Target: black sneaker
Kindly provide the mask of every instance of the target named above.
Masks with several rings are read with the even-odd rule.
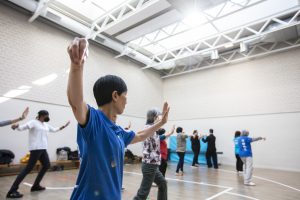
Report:
[[[32,186],[31,191],[32,192],[38,191],[42,191],[46,189],[46,188],[39,185],[37,186]]]
[[[17,191],[12,191],[14,192],[8,192],[7,196],[5,197],[8,198],[22,198],[23,196],[23,194],[22,194]]]

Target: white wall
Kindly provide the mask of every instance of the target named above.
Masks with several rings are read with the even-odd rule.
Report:
[[[273,168],[287,169],[300,171],[300,157],[297,155],[300,150],[300,136],[299,132],[300,116],[300,48],[283,53],[269,56],[264,58],[242,63],[211,69],[199,71],[199,72],[167,79],[164,82],[164,99],[168,100],[172,106],[171,111],[171,118],[173,122],[185,128],[187,133],[191,133],[193,129],[200,129],[200,132],[207,133],[209,128],[215,129],[215,134],[217,138],[217,147],[219,151],[223,151],[222,162],[228,164],[234,164],[234,159],[232,138],[235,130],[249,129],[251,136],[267,136],[267,141],[253,144],[254,150],[255,165],[264,167]]]
[[[66,93],[67,77],[66,71],[69,66],[69,58],[66,49],[73,36],[44,23],[37,21],[31,24],[27,21],[29,17],[15,10],[0,4],[0,64],[0,96],[23,85],[31,86],[30,91],[18,97],[19,99],[10,100],[0,104],[0,120],[10,119],[20,115],[20,113],[26,106],[30,106],[30,115],[28,119],[34,118],[39,109],[45,109],[50,110],[51,124],[59,126],[69,119],[71,119],[71,126],[64,130],[62,134],[58,133],[49,136],[49,153],[53,161],[55,158],[55,148],[63,146],[69,146],[76,149],[76,123],[68,106]],[[128,102],[123,116],[118,119],[118,123],[122,125],[127,125],[129,121],[132,121],[132,126],[134,130],[142,129],[145,122],[144,116],[148,108],[161,106],[162,102],[162,81],[157,74],[147,70],[141,70],[141,67],[122,59],[115,59],[112,54],[93,45],[90,45],[90,53],[85,67],[84,78],[84,86],[85,98],[88,103],[95,106],[95,103],[92,91],[92,87],[95,81],[101,76],[108,74],[113,74],[121,76],[127,84],[128,88]],[[0,129],[1,138],[0,141],[0,149],[6,148],[12,150],[16,155],[15,162],[19,162],[19,158],[23,156],[27,151],[27,133],[17,133],[6,127]],[[54,81],[44,86],[38,86],[31,83],[40,78],[56,72],[58,76]],[[141,145],[134,145],[130,147],[136,155],[141,153]]]

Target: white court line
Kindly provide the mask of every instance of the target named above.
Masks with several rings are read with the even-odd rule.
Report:
[[[212,196],[208,198],[205,199],[207,200],[211,200],[222,195],[222,194],[226,193],[234,188],[229,188],[227,189]]]
[[[165,178],[168,180],[181,182],[195,184],[208,186],[222,188],[226,189],[230,189],[231,187],[219,185],[217,185],[206,183],[200,182],[190,181],[178,179],[169,178]],[[142,174],[141,173],[131,172],[124,171],[124,173],[138,175],[142,176]]]
[[[255,200],[259,200],[259,199],[252,197],[244,195],[243,195],[236,193],[230,192],[226,192],[226,194],[235,195],[233,196],[238,196],[250,199]]]
[[[75,188],[73,187],[46,187],[47,190],[72,190]],[[22,183],[27,186],[32,187],[32,184],[26,182]]]
[[[286,187],[293,190],[300,192],[300,189],[298,189],[294,187],[278,182],[273,180],[258,176],[252,176],[255,178],[270,182],[276,184],[280,185],[284,187]],[[232,173],[236,174],[236,173],[235,171],[220,169],[218,169],[218,171],[222,171],[230,173]]]
[[[293,187],[279,182],[269,179],[257,176],[252,176],[255,178],[271,182],[285,187],[295,190],[299,192],[300,192],[300,189],[295,188]]]

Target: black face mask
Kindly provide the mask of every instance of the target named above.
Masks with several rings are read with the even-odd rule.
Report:
[[[50,120],[50,118],[48,116],[44,118],[44,122],[49,122]]]

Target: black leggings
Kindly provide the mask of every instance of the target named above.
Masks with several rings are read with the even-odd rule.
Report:
[[[41,170],[39,172],[33,185],[34,186],[39,186],[40,183],[47,170],[50,168],[50,163],[47,151],[44,149],[42,150],[34,150],[30,151],[30,157],[27,165],[26,166],[17,177],[12,186],[10,190],[10,192],[17,191],[19,187],[19,185],[26,176],[31,172],[38,160],[41,162],[42,166]]]
[[[236,170],[239,171],[243,171],[243,163],[239,155],[240,154],[235,154],[236,158]]]
[[[200,150],[200,148],[194,147],[192,147],[192,150],[194,154],[192,165],[193,166],[195,166],[195,164],[200,164],[198,162],[198,158]]]
[[[177,153],[179,157],[179,159],[176,171],[178,173],[180,169],[183,173],[184,158],[185,154],[185,152],[177,152]]]
[[[166,160],[162,158],[161,161],[161,163],[159,167],[159,171],[161,172],[164,177],[165,177],[165,175],[167,167],[168,163],[167,165],[167,160]]]

